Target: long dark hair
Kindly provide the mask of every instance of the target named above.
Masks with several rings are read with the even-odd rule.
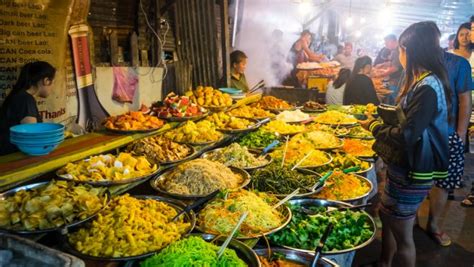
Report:
[[[46,78],[53,80],[55,76],[56,70],[52,65],[47,62],[43,61],[36,61],[25,64],[21,69],[17,81],[13,86],[11,91],[7,97],[6,97],[0,110],[0,114],[4,114],[5,111],[10,104],[12,97],[23,91],[27,90],[33,86],[35,86],[41,81]]]
[[[408,94],[415,80],[415,74],[419,74],[419,69],[424,69],[436,75],[441,82],[443,86],[448,108],[448,113],[449,115],[451,100],[451,93],[448,76],[444,64],[444,58],[443,51],[439,44],[439,35],[433,27],[437,25],[432,22],[420,22],[410,25],[400,36],[398,45],[406,51],[406,59],[405,78],[403,84],[401,93],[398,99]]]
[[[466,29],[470,31],[471,31],[471,24],[472,23],[468,22],[460,25],[456,33],[456,37],[455,37],[453,45],[455,49],[459,49],[460,47],[459,38],[459,34],[462,29]],[[470,43],[469,48],[470,50],[474,49],[473,45],[471,44]]]
[[[333,83],[334,88],[337,89],[338,89],[344,85],[349,79],[351,75],[351,70],[346,68],[341,68],[336,79]]]
[[[372,59],[368,56],[363,56],[356,59],[352,72],[350,80],[352,81],[356,76],[364,67],[368,65],[372,65]]]

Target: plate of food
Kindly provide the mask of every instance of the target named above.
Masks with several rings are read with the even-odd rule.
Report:
[[[161,128],[165,123],[164,121],[154,116],[144,114],[143,112],[138,111],[134,112],[129,112],[121,115],[108,117],[104,123],[105,128],[110,131],[118,133],[128,134],[133,133],[152,132],[157,130]]]
[[[84,259],[104,261],[126,261],[143,258],[153,255],[169,245],[183,238],[194,229],[196,216],[193,211],[186,212],[176,220],[171,220],[186,207],[183,203],[173,200],[156,196],[131,196],[127,194],[114,197],[108,207],[101,212],[95,219],[83,227],[65,236],[65,248],[70,253]]]
[[[241,189],[241,190],[224,193],[219,197],[208,203],[199,213],[196,228],[199,231],[217,236],[224,236],[229,234],[239,220],[243,213],[248,212],[249,216],[244,221],[235,237],[237,239],[250,239],[265,236],[278,231],[287,225],[291,219],[291,212],[284,204],[275,209],[273,206],[278,203],[278,199],[270,195],[263,193],[249,191]]]
[[[94,218],[101,210],[105,208],[110,200],[110,194],[106,188],[96,187],[65,181],[53,181],[36,183],[18,187],[0,194],[0,230],[11,232],[17,234],[39,234],[49,232],[66,230],[71,227],[77,226]]]
[[[314,251],[321,237],[329,222],[333,222],[333,229],[329,235],[322,252],[323,255],[333,255],[347,253],[366,247],[375,239],[376,227],[374,220],[366,211],[334,210],[340,208],[349,208],[353,206],[342,202],[314,199],[297,199],[288,201],[293,214],[291,222],[284,228],[280,231],[268,237],[272,244],[293,250],[314,254]],[[301,225],[311,225],[315,227],[306,227],[302,228]],[[302,240],[299,236],[308,236]],[[347,221],[353,222],[348,225]]]
[[[319,113],[327,111],[326,105],[325,104],[321,104],[317,102],[313,101],[309,101],[305,103],[302,109],[303,112],[307,112],[312,113],[312,112]]]
[[[268,118],[272,118],[276,115],[264,109],[258,107],[254,107],[246,105],[233,109],[229,110],[227,113],[228,115],[240,118],[252,119],[261,120]]]
[[[351,138],[356,139],[370,140],[375,139],[371,132],[367,130],[360,126],[356,126],[348,129],[348,132],[344,134],[340,134],[339,137]]]
[[[350,131],[351,127],[348,128],[344,127],[333,127],[329,125],[325,124],[316,123],[312,123],[308,125],[306,125],[306,128],[308,132],[313,131],[321,131],[330,133],[338,137],[342,136],[343,135],[347,135]]]
[[[215,126],[217,130],[224,133],[231,134],[243,133],[255,130],[259,127],[257,120],[251,119],[247,119],[230,116],[222,112],[214,113],[209,116],[204,120],[211,122]]]
[[[273,162],[273,163],[261,169],[255,171],[252,176],[252,180],[249,186],[250,189],[274,195],[279,198],[283,198],[298,188],[300,188],[300,192],[295,197],[300,198],[313,195],[323,188],[319,187],[313,190],[312,187],[317,183],[320,178],[319,174],[316,173],[309,170],[299,169],[292,170],[290,166],[283,166],[283,168],[279,162]]]
[[[128,145],[125,150],[133,155],[138,156],[143,156],[147,158],[151,163],[156,164],[168,165],[169,164],[174,164],[191,159],[197,155],[197,151],[193,146],[185,144],[180,144],[173,141],[161,135],[144,138],[136,141]]]
[[[201,158],[207,159],[212,161],[219,162],[227,166],[231,166],[243,169],[247,171],[253,171],[262,168],[266,166],[272,162],[272,157],[269,155],[260,156],[260,151],[256,150],[250,150],[246,147],[242,146],[237,143],[233,143],[226,147],[216,149],[206,152],[201,155]]]
[[[348,154],[350,154],[357,157],[366,159],[370,159],[374,158],[376,154],[374,150],[373,152],[372,145],[373,145],[375,141],[373,140],[365,140],[350,138],[345,138],[344,140],[343,151]]]
[[[353,204],[363,204],[364,199],[366,199],[372,190],[373,186],[371,182],[366,178],[357,174],[351,173],[347,174],[341,171],[334,171],[330,177],[325,181],[323,188],[319,192],[314,195],[314,198],[331,200],[342,201],[347,202]]]
[[[312,119],[309,114],[305,113],[300,110],[296,110],[292,111],[284,111],[280,113],[276,116],[276,119],[279,120],[283,121],[287,123],[299,123],[310,122]]]
[[[357,119],[353,116],[349,114],[341,113],[343,112],[333,110],[329,110],[329,111],[324,112],[315,117],[314,120],[316,123],[325,124],[335,126],[354,126],[358,124],[358,123]]]
[[[268,132],[280,134],[278,135],[294,135],[305,131],[305,126],[303,125],[298,125],[290,124],[280,120],[273,120],[268,123],[262,127],[263,130]]]
[[[194,145],[208,145],[216,143],[220,141],[224,138],[224,135],[216,129],[214,125],[210,121],[202,120],[197,122],[187,121],[182,125],[174,129],[169,131],[164,134],[165,137],[179,143]]]
[[[264,131],[263,129],[259,129],[256,131],[250,132],[239,138],[237,142],[242,146],[248,147],[249,149],[253,149],[262,150],[271,144],[276,140],[279,140],[279,136],[277,136],[277,134],[270,132]]]
[[[321,166],[314,170],[319,173],[324,173],[328,171],[335,170],[343,170],[352,168],[356,167],[360,169],[354,173],[364,175],[374,167],[374,164],[370,162],[362,160],[352,155],[344,153],[336,152],[331,155],[333,160],[327,165]]]
[[[253,107],[261,108],[267,110],[278,113],[279,112],[287,110],[294,110],[297,108],[296,107],[281,99],[277,98],[273,96],[264,96],[256,103],[252,104]]]
[[[155,103],[152,106],[152,112],[159,118],[164,120],[178,122],[190,120],[198,120],[208,115],[208,111],[194,103],[186,96],[178,96],[171,92],[163,101],[161,104]]]
[[[190,97],[191,101],[196,104],[202,107],[212,111],[221,111],[225,110],[231,106],[232,106],[233,101],[230,95],[222,92],[211,87],[197,86],[196,90],[192,91],[192,95]]]
[[[300,147],[308,146],[318,150],[332,150],[337,149],[343,147],[344,141],[338,138],[334,135],[330,133],[322,131],[312,131],[298,134],[292,137],[289,142],[292,146],[296,147]]]
[[[292,167],[298,164],[298,168],[305,168],[309,169],[316,168],[330,164],[332,160],[332,158],[330,154],[326,152],[315,149],[309,145],[302,146],[296,143],[291,143],[291,141],[286,149],[285,160],[284,165],[287,166]],[[272,152],[271,155],[275,160],[280,161],[283,159],[283,155],[285,150],[284,146],[282,146]]]
[[[205,159],[195,159],[178,165],[174,168],[167,171],[150,181],[152,188],[161,193],[174,198],[181,199],[195,199],[203,197],[217,190],[236,190],[244,187],[250,183],[250,175],[245,171],[241,169],[233,167],[228,167],[219,162],[215,162]]]
[[[268,248],[253,249],[258,256],[259,261],[260,260],[262,267],[302,267],[311,266],[314,256],[314,255],[305,252],[275,247]],[[320,257],[316,266],[319,267],[339,267],[338,264],[324,257]]]
[[[60,179],[89,184],[95,186],[108,186],[131,183],[145,180],[158,173],[159,169],[158,165],[150,163],[146,157],[142,156],[134,156],[129,153],[122,152],[117,155],[109,154],[103,154],[94,156],[75,162],[69,163],[57,171],[56,174]]]

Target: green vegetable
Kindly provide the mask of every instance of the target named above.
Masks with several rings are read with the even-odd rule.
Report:
[[[260,129],[260,130],[253,132],[250,133],[242,137],[238,142],[241,146],[246,146],[246,147],[255,149],[258,148],[264,148],[272,143],[273,141],[278,139],[278,138],[275,134],[268,132],[266,132]]]
[[[348,154],[339,153],[335,152],[337,153],[331,154],[331,155],[333,159],[331,163],[327,165],[315,169],[315,172],[320,173],[324,173],[331,170],[342,170],[354,167],[359,167],[360,171],[364,171],[368,170],[371,166],[369,162],[365,161],[363,161],[352,155]]]
[[[281,167],[281,161],[275,160],[273,163],[262,169],[257,170],[252,177],[251,188],[258,191],[276,194],[288,194],[292,192],[297,188],[300,188],[300,192],[304,192],[306,188],[310,188],[316,183],[319,178],[315,175],[304,174],[296,170],[291,171],[291,166],[287,166]]]
[[[178,241],[163,249],[160,253],[153,256],[140,263],[140,267],[155,267],[157,266],[172,267],[201,266],[217,267],[238,266],[248,266],[237,256],[236,252],[230,249],[226,249],[221,257],[217,261],[217,252],[220,247],[205,241],[200,237],[196,236],[191,236],[191,237]]]
[[[269,236],[270,240],[278,245],[284,245],[300,249],[313,250],[315,249],[329,222],[333,223],[334,227],[327,240],[323,251],[337,251],[352,248],[367,241],[372,236],[373,232],[369,223],[368,216],[364,212],[344,211],[333,211],[329,213],[325,213],[326,207],[309,207],[308,209],[320,213],[310,216],[304,213],[300,210],[300,206],[296,205],[290,205],[293,215],[290,223],[282,230]]]

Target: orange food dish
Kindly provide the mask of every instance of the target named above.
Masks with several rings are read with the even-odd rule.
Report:
[[[141,112],[129,112],[124,114],[107,118],[104,124],[107,129],[128,131],[141,130],[151,130],[160,128],[164,125],[164,121],[157,118],[157,117],[146,115]]]
[[[344,138],[344,143],[343,150],[348,154],[350,154],[357,157],[371,157],[375,156],[375,152],[372,150],[372,146],[374,142],[374,140],[366,140],[354,139],[346,138],[345,140]]]
[[[271,96],[264,96],[260,101],[253,105],[251,105],[258,108],[267,109],[291,109],[294,107],[282,99],[281,99]]]

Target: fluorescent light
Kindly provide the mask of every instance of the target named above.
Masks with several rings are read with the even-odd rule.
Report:
[[[358,38],[360,38],[362,34],[363,33],[359,30],[355,32],[355,36]]]

